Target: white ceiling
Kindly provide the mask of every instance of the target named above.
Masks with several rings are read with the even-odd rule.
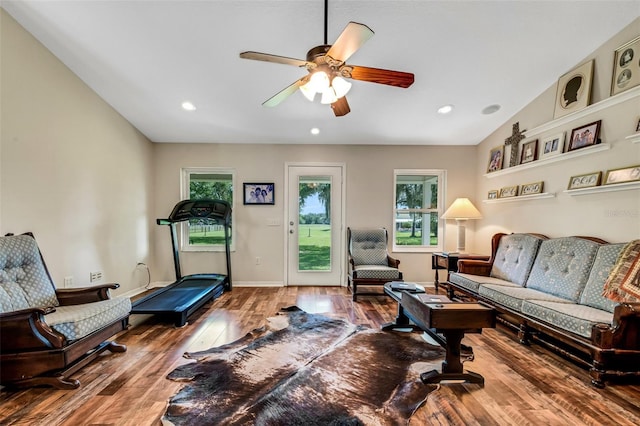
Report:
[[[350,20],[366,24],[376,33],[347,63],[415,73],[415,83],[408,90],[355,80],[348,98],[352,113],[337,119],[328,105],[312,104],[297,92],[275,108],[261,107],[261,103],[305,74],[306,70],[291,66],[239,59],[239,52],[250,50],[303,59],[309,49],[324,42],[324,0],[267,1],[223,0],[178,1],[21,1],[1,0],[2,7],[28,30],[117,111],[154,142],[374,144],[476,145],[582,60],[640,14],[640,0],[574,1],[367,1],[329,0],[328,43],[332,43]],[[454,112],[445,116],[435,113],[443,104],[455,104]],[[501,104],[500,112],[483,116],[481,110],[491,104]],[[194,112],[185,112],[180,105],[187,99],[198,107]],[[313,137],[308,130],[318,126],[320,134]]]

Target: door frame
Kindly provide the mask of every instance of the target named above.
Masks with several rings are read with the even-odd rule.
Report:
[[[284,250],[283,254],[284,258],[283,266],[284,270],[283,275],[284,278],[283,283],[285,287],[289,286],[289,270],[288,266],[289,258],[289,246],[288,242],[289,236],[289,229],[288,225],[289,217],[289,167],[340,167],[343,175],[340,183],[341,189],[341,210],[339,213],[341,222],[340,237],[335,246],[340,251],[339,258],[342,259],[339,263],[340,269],[340,287],[346,287],[346,275],[347,271],[346,250],[346,184],[346,163],[340,162],[285,162],[284,167],[284,180],[283,184],[284,190],[283,201],[284,199],[283,214],[283,232]]]

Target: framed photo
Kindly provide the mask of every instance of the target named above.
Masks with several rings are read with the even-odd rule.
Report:
[[[519,187],[520,186],[516,185],[514,186],[504,187],[500,189],[498,197],[501,198],[507,198],[514,197],[518,196],[518,191]]]
[[[582,109],[590,104],[594,61],[592,60],[579,66],[562,76],[558,81],[554,114],[554,119],[564,116]]]
[[[491,149],[490,153],[490,157],[487,169],[487,173],[493,172],[502,169],[504,153],[504,146],[502,145]]]
[[[606,173],[604,181],[605,185],[621,183],[627,182],[640,181],[640,165],[633,166],[624,168],[609,170]]]
[[[598,172],[574,176],[570,178],[567,190],[585,188],[599,186],[601,182],[602,172],[598,170]]]
[[[243,183],[243,204],[248,205],[274,205],[274,183]]]
[[[565,137],[565,132],[561,132],[561,133],[550,136],[542,140],[541,147],[540,158],[543,159],[547,158],[563,153],[564,149]]]
[[[611,91],[611,96],[615,95],[634,87],[640,84],[640,36],[615,49]]]
[[[520,159],[520,164],[525,164],[537,160],[538,152],[538,139],[523,143],[522,148]]]
[[[498,197],[498,190],[490,190],[488,193],[488,199],[497,199]]]
[[[601,120],[573,129],[571,135],[568,146],[567,152],[597,144],[599,141],[598,137],[601,125]]]
[[[544,182],[542,180],[541,182],[537,182],[526,184],[521,185],[520,192],[521,196],[525,195],[529,195],[538,194],[542,193],[543,191]]]

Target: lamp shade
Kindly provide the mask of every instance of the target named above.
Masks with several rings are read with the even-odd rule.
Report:
[[[476,219],[481,219],[482,217],[481,213],[477,209],[470,201],[468,198],[457,198],[449,208],[445,212],[442,216],[443,219],[455,219],[459,220]]]

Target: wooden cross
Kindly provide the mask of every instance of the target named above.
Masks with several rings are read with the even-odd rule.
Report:
[[[526,137],[522,134],[527,130],[519,131],[519,122],[516,122],[513,126],[512,131],[512,135],[505,139],[505,146],[511,146],[510,155],[509,167],[515,166],[518,161],[518,148],[519,142]]]

